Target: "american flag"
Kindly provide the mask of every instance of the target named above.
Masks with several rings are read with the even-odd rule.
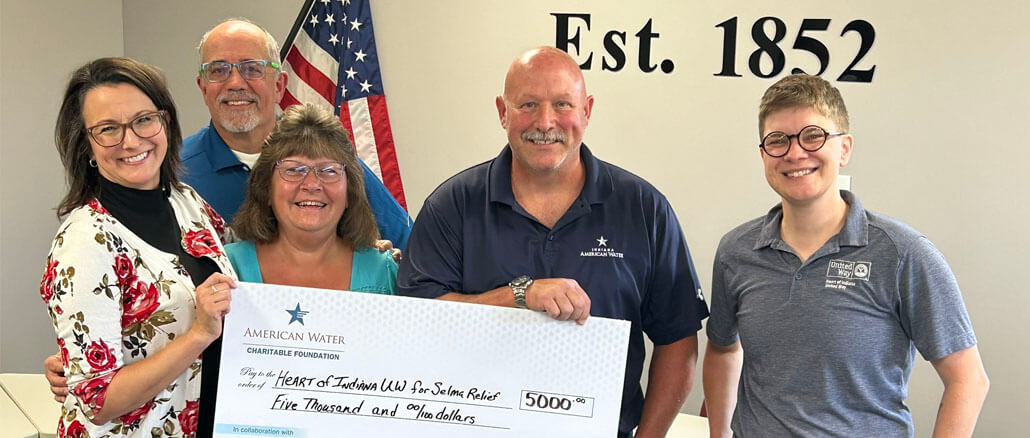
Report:
[[[282,50],[283,70],[289,74],[287,90],[280,104],[282,108],[301,103],[311,103],[333,109],[353,138],[358,156],[378,175],[400,205],[407,209],[387,109],[385,93],[381,78],[373,29],[369,0],[306,0]]]

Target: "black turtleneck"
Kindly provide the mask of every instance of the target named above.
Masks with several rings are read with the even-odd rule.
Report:
[[[148,244],[161,251],[174,255],[188,272],[194,287],[198,286],[212,274],[220,271],[217,264],[208,257],[194,257],[186,252],[182,244],[182,236],[180,228],[168,198],[170,192],[167,183],[162,181],[159,188],[151,190],[141,190],[128,188],[100,177],[99,201],[107,211],[130,230]],[[210,437],[213,430],[216,392],[221,345],[221,336],[203,352],[203,360],[200,403],[198,415],[197,437]]]
[[[212,259],[205,257],[196,258],[186,252],[182,244],[182,235],[172,207],[168,200],[169,191],[166,183],[162,183],[159,188],[151,190],[140,190],[125,187],[100,177],[99,201],[108,212],[135,234],[153,247],[177,257],[190,276],[195,288],[212,274],[220,271],[217,265]]]

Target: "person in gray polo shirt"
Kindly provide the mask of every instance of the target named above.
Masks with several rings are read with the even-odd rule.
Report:
[[[708,342],[703,365],[703,383],[712,436],[862,436],[893,437],[914,435],[911,414],[904,402],[916,352],[931,362],[945,386],[934,432],[936,436],[971,436],[989,385],[977,347],[977,342],[956,281],[944,257],[923,234],[896,220],[864,209],[857,195],[835,188],[839,169],[847,164],[854,148],[847,111],[839,91],[822,78],[800,74],[781,79],[764,93],[759,111],[760,153],[768,183],[783,200],[765,215],[735,228],[722,238],[715,258],[711,292],[711,314],[707,328]]]

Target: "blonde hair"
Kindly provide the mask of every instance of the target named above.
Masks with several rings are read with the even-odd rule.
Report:
[[[766,90],[761,101],[759,111],[759,137],[763,134],[765,120],[770,114],[785,109],[811,107],[835,123],[838,129],[844,132],[849,132],[849,116],[843,99],[838,89],[820,77],[806,74],[794,74],[779,80]]]

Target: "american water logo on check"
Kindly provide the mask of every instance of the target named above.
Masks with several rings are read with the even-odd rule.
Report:
[[[343,335],[306,330],[302,331],[285,329],[257,329],[248,327],[244,330],[242,338],[256,340],[252,342],[243,342],[247,347],[247,353],[252,354],[330,360],[339,360],[342,350],[326,350],[313,348],[295,347],[287,347],[258,342],[262,341],[305,341],[311,343],[325,344],[334,346],[347,344]],[[299,302],[291,309],[284,309],[290,316],[286,326],[288,327],[296,323],[304,325],[304,317],[312,312],[303,310]]]
[[[293,324],[294,322],[298,322],[302,325],[304,324],[303,317],[310,313],[309,311],[305,311],[301,310],[299,302],[298,302],[294,310],[286,309],[286,312],[290,314],[291,318],[288,324]]]

